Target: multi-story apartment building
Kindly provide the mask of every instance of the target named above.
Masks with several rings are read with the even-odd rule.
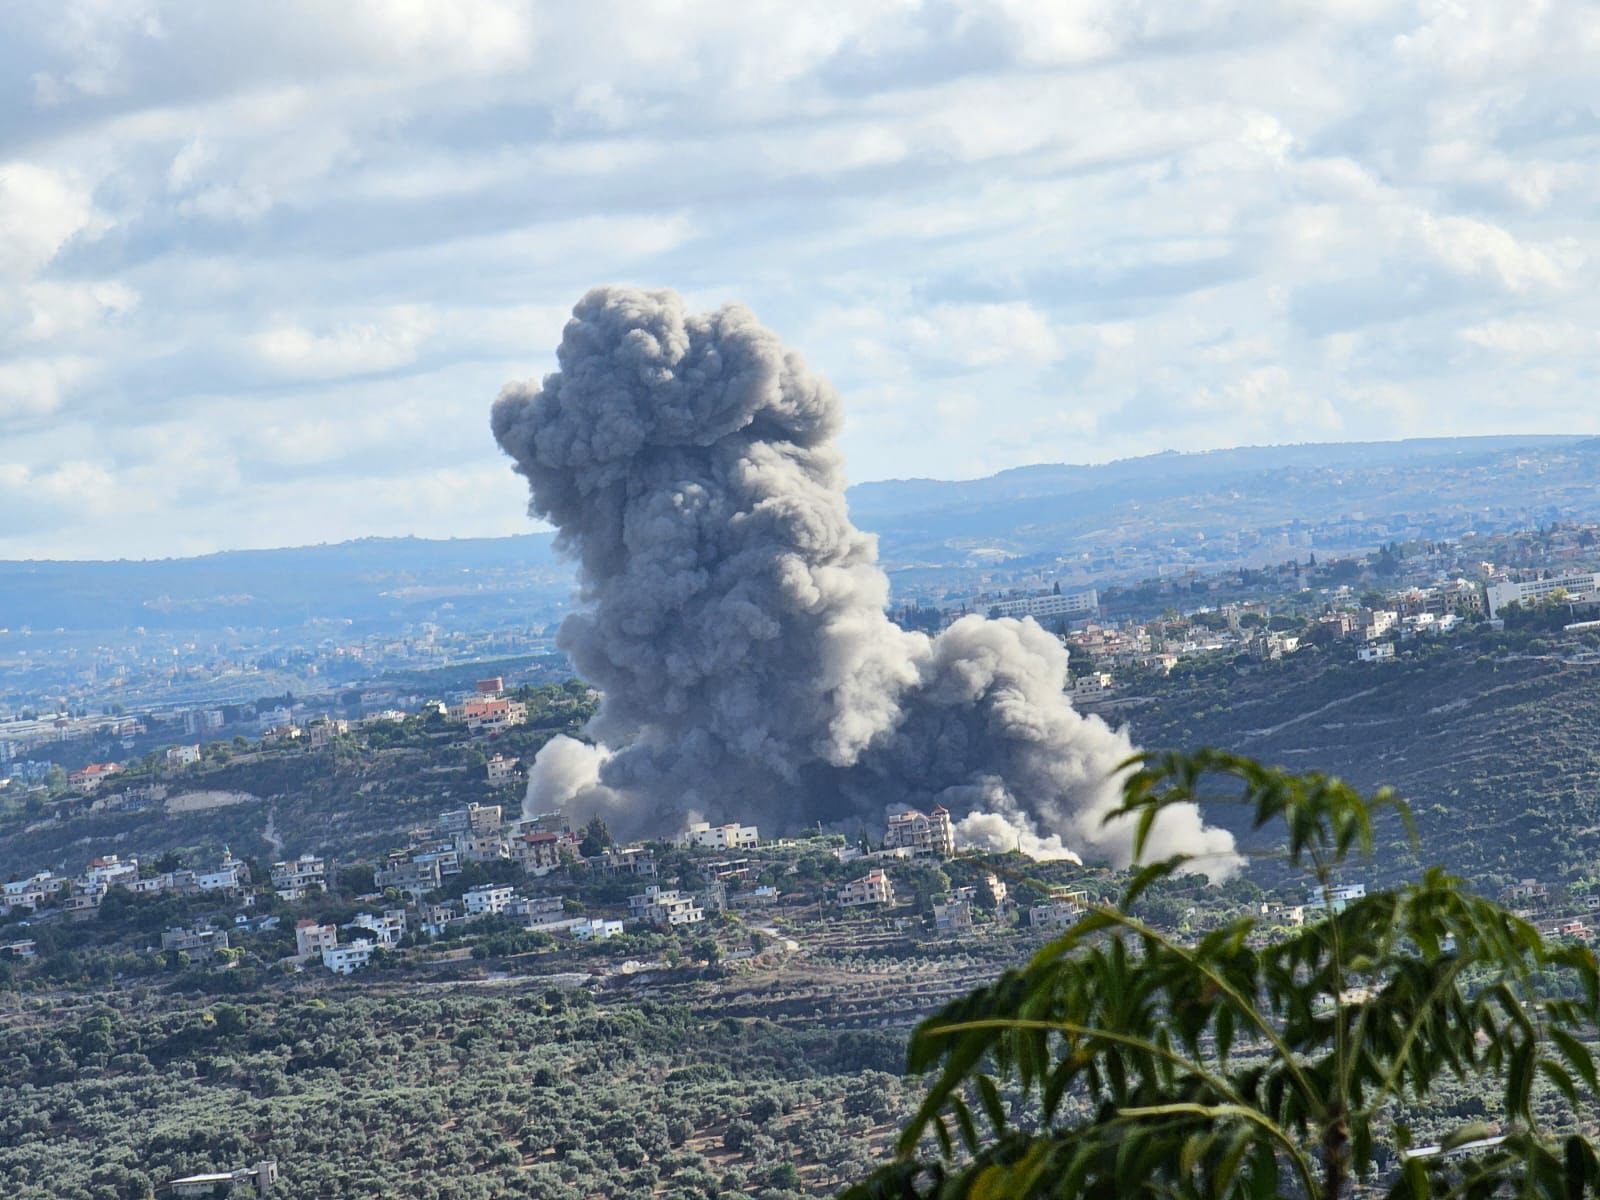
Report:
[[[323,925],[310,918],[297,922],[295,930],[297,954],[302,957],[320,954],[324,950],[337,944],[337,927],[331,924]]]
[[[641,894],[629,897],[630,916],[650,923],[675,926],[702,922],[704,915],[703,908],[696,903],[693,897],[684,895],[677,890],[666,890],[652,884]]]
[[[884,871],[874,870],[861,878],[842,885],[837,892],[837,900],[841,909],[875,905],[893,905],[895,898],[893,884]]]
[[[462,899],[466,913],[471,916],[478,916],[504,913],[513,901],[514,889],[507,885],[484,884],[470,889],[463,894]]]
[[[510,859],[520,865],[525,872],[531,875],[543,875],[560,867],[562,860],[561,849],[563,840],[559,834],[544,832],[527,832],[511,839],[508,849]]]
[[[482,805],[474,802],[461,809],[449,810],[441,813],[438,822],[438,830],[449,837],[459,834],[497,834],[503,826],[503,811],[501,805]]]
[[[713,826],[707,822],[695,822],[683,836],[684,845],[714,850],[755,848],[759,842],[757,826],[745,826],[735,822]]]
[[[346,945],[335,945],[324,948],[321,953],[323,965],[334,974],[348,975],[367,966],[376,947],[372,941],[365,939],[357,939]]]
[[[325,859],[306,853],[295,860],[274,863],[270,870],[271,883],[278,897],[290,903],[302,899],[311,887],[325,889],[327,884],[327,863]]]
[[[359,912],[346,928],[362,930],[372,935],[373,939],[381,946],[397,946],[408,930],[405,909],[388,909],[381,915]]]
[[[162,951],[175,951],[186,954],[195,963],[208,963],[213,961],[218,951],[229,949],[229,937],[226,931],[213,929],[205,925],[197,925],[190,929],[172,928],[163,932],[161,941]]]
[[[952,857],[955,852],[954,834],[948,811],[942,806],[935,806],[928,815],[915,810],[891,814],[887,820],[887,830],[884,843],[886,849],[909,848],[915,856]]]

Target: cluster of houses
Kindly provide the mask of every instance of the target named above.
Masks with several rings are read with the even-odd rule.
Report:
[[[64,876],[45,870],[24,879],[4,883],[0,896],[0,916],[18,910],[36,911],[48,901],[55,900],[68,919],[81,920],[94,916],[106,894],[116,886],[136,895],[217,893],[250,904],[253,900],[249,866],[224,849],[221,863],[212,870],[175,869],[170,871],[142,872],[137,857],[120,858],[114,854],[94,858],[80,875]]]

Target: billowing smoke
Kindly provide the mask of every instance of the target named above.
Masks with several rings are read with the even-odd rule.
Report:
[[[936,638],[903,630],[887,619],[888,581],[876,562],[876,540],[850,523],[835,438],[842,418],[839,396],[742,306],[692,315],[674,293],[601,287],[582,298],[564,332],[556,371],[539,384],[510,384],[492,408],[493,434],[531,484],[531,512],[556,526],[559,547],[578,562],[582,605],[562,625],[560,643],[603,700],[587,731],[595,747],[558,737],[540,753],[530,773],[529,807],[563,807],[580,819],[598,812],[619,834],[675,833],[691,813],[713,820],[741,819],[773,832],[816,826],[880,828],[888,805],[946,806],[968,844],[1063,858],[1075,852],[1123,865],[1130,859],[1131,827],[1101,821],[1118,800],[1117,764],[1133,751],[1126,734],[1074,711],[1063,694],[1068,660],[1060,642],[1033,622],[965,617]],[[1217,877],[1236,866],[1232,837],[1185,807],[1162,815],[1149,853],[1205,855],[1198,867]]]

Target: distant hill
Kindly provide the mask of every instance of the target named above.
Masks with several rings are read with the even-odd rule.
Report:
[[[1313,650],[1243,675],[1223,667],[1190,684],[1175,678],[1148,701],[1117,712],[1112,720],[1127,724],[1136,742],[1153,749],[1221,746],[1293,770],[1339,775],[1365,789],[1391,785],[1411,803],[1421,839],[1419,863],[1444,865],[1478,882],[1496,886],[1530,876],[1552,883],[1592,880],[1600,844],[1600,661],[1585,640],[1531,638],[1485,632],[1431,644],[1393,664],[1331,663]],[[1392,825],[1367,877],[1379,880],[1408,877],[1416,868]],[[1224,806],[1211,814],[1245,833],[1240,813]]]
[[[997,559],[1079,564],[1086,577],[1139,578],[1177,567],[1282,559],[1284,530],[1296,530],[1297,545],[1320,551],[1366,548],[1390,536],[1450,537],[1463,531],[1518,528],[1557,519],[1600,516],[1600,438],[1520,436],[1258,447],[1195,453],[1172,452],[1092,466],[1038,465],[968,481],[898,480],[859,484],[848,492],[853,517],[879,535],[883,559],[904,586],[920,568],[933,585],[960,589],[983,577]],[[426,619],[475,626],[555,615],[571,598],[571,571],[554,553],[551,534],[505,538],[373,539],[295,549],[231,552],[186,559],[101,562],[0,562],[0,627],[90,631],[143,627],[153,630],[269,628],[330,620],[373,631]]]

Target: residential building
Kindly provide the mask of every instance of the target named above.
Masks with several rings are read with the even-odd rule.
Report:
[[[933,906],[936,930],[941,933],[953,933],[970,932],[973,927],[972,904],[968,899],[952,899],[947,902],[936,902]]]
[[[490,784],[498,786],[512,782],[517,778],[520,762],[519,758],[501,754],[497,752],[488,761],[486,765],[487,779]]]
[[[442,884],[440,864],[436,858],[415,860],[399,855],[392,857],[374,873],[375,886],[382,888],[393,887],[402,892],[416,897],[435,890]]]
[[[67,897],[61,903],[61,908],[69,920],[80,921],[89,919],[95,916],[104,893],[96,890],[95,892],[75,894]]]
[[[656,877],[657,867],[652,849],[637,845],[628,847],[613,847],[603,852],[597,864],[603,872],[610,874],[625,874],[637,877]]]
[[[123,765],[111,761],[110,763],[92,763],[68,774],[68,784],[74,789],[87,792],[95,790],[107,779],[124,771]]]
[[[180,768],[197,764],[202,760],[201,748],[199,744],[190,744],[168,748],[165,752],[165,763],[168,768]]]
[[[651,884],[643,893],[629,897],[630,916],[650,923],[675,926],[702,922],[704,915],[703,908],[694,901],[693,897],[684,895],[675,889],[667,890]]]
[[[502,860],[508,857],[508,846],[498,831],[484,833],[457,833],[454,838],[455,847],[463,862],[489,862]]]
[[[1070,684],[1070,694],[1073,699],[1082,701],[1099,698],[1114,688],[1114,677],[1108,672],[1086,672],[1072,677]]]
[[[752,849],[758,845],[758,830],[756,826],[745,826],[734,822],[714,826],[704,821],[693,823],[683,837],[684,845],[700,848],[716,850],[735,849]]]
[[[566,914],[563,899],[559,896],[540,896],[538,897],[514,897],[505,909],[505,915],[524,920],[531,927],[553,924],[565,920]]]
[[[984,882],[990,894],[992,900],[997,911],[1002,910],[1006,903],[1008,896],[1007,884],[992,872],[984,875]]]
[[[544,832],[528,832],[512,838],[507,849],[511,861],[518,863],[527,874],[539,876],[561,867],[563,838],[559,834]]]
[[[1600,591],[1600,572],[1572,573],[1535,580],[1519,581],[1501,581],[1488,584],[1485,590],[1490,618],[1502,616],[1502,610],[1513,603],[1523,607],[1529,607],[1547,601],[1558,592],[1572,597]]]
[[[475,802],[463,808],[444,812],[440,815],[437,827],[441,833],[452,836],[459,834],[498,834],[503,824],[503,811],[501,805],[481,805]]]
[[[1334,885],[1312,892],[1306,900],[1304,907],[1307,911],[1325,909],[1335,913],[1342,913],[1348,905],[1366,897],[1365,885],[1360,883]]]
[[[955,852],[954,834],[948,811],[942,806],[935,806],[928,815],[915,810],[891,814],[887,819],[887,830],[884,843],[886,849],[909,848],[915,856],[952,857]]]
[[[327,889],[327,863],[325,859],[307,853],[292,861],[273,863],[270,872],[273,888],[279,898],[290,903],[304,898],[310,888]]]
[[[189,929],[172,928],[163,932],[161,940],[162,951],[175,951],[188,955],[192,962],[208,963],[213,961],[218,951],[228,949],[230,944],[228,933],[224,930],[215,929],[203,924],[198,924]]]
[[[249,871],[247,865],[234,857],[225,848],[223,860],[217,870],[209,872],[195,872],[193,876],[194,886],[201,891],[226,891],[237,890],[249,882]]]
[[[1540,906],[1549,900],[1549,888],[1535,879],[1527,878],[1503,889],[1500,895],[1502,902],[1510,903],[1521,902],[1529,902]]]
[[[304,919],[296,923],[296,954],[302,957],[318,955],[324,950],[337,945],[337,929],[333,924],[322,925],[311,919]]]
[[[345,720],[328,720],[324,719],[308,726],[306,732],[309,748],[313,750],[322,749],[333,743],[336,738],[349,732],[349,722]]]
[[[136,856],[123,861],[115,853],[91,860],[80,881],[80,887],[86,891],[103,891],[112,886],[131,887],[139,878],[139,862]]]
[[[485,884],[470,889],[463,894],[462,899],[466,913],[470,916],[478,916],[504,913],[513,901],[514,889],[508,885]]]
[[[1073,924],[1088,911],[1089,899],[1087,891],[1072,889],[1053,889],[1045,903],[1031,906],[1029,910],[1029,927],[1058,928]]]
[[[323,965],[334,974],[348,975],[367,966],[376,947],[373,941],[366,939],[357,939],[346,945],[336,945],[325,947],[321,953]]]
[[[208,1172],[175,1179],[166,1184],[164,1190],[167,1195],[179,1198],[201,1197],[208,1198],[220,1195],[231,1195],[244,1189],[253,1189],[259,1198],[267,1196],[279,1177],[277,1160],[267,1159],[254,1165],[229,1172]]]
[[[1358,648],[1357,656],[1360,662],[1375,663],[1393,661],[1396,653],[1394,643],[1380,642]]]
[[[837,902],[842,909],[873,905],[893,905],[895,898],[892,882],[883,870],[875,869],[859,879],[844,884],[838,889]]]
[[[502,697],[472,699],[449,709],[449,715],[452,720],[463,722],[473,731],[496,731],[524,723],[527,718],[527,706],[523,703]]]
[[[365,912],[359,913],[346,928],[362,930],[371,934],[379,946],[397,946],[408,930],[405,909],[387,909],[380,915]]]
[[[621,935],[624,931],[623,922],[619,920],[596,918],[590,918],[573,926],[571,931],[574,938],[585,941],[592,940],[604,940]]]

